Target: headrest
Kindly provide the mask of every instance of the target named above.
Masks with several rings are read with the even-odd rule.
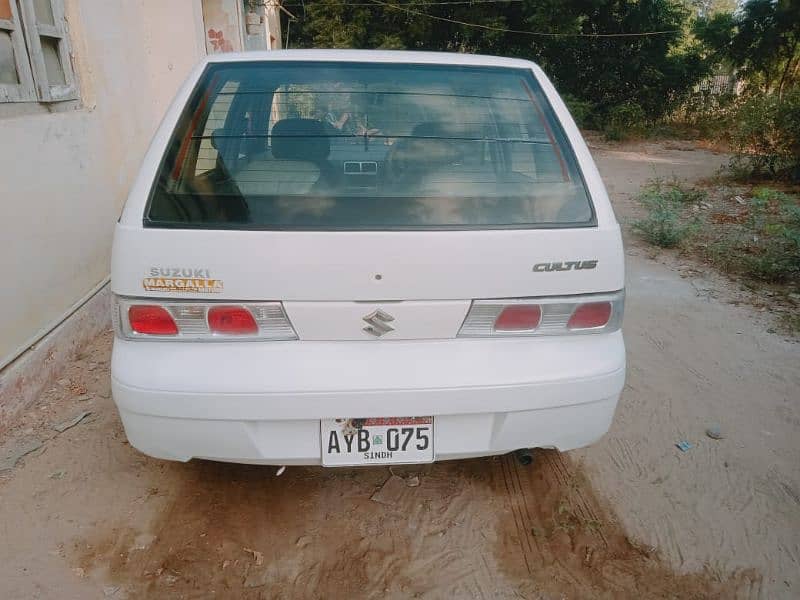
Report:
[[[447,138],[459,136],[452,125],[434,122],[423,122],[414,127],[410,137],[405,139],[398,147],[394,154],[396,159],[420,165],[426,165],[426,168],[440,167],[445,165],[463,161],[463,153],[456,142]]]
[[[291,118],[278,121],[273,126],[271,135],[272,151],[272,156],[279,159],[315,162],[327,159],[330,151],[330,142],[320,121],[312,119]]]

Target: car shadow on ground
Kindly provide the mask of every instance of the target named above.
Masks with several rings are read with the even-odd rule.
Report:
[[[512,456],[437,463],[420,467],[333,469],[295,466],[276,478],[275,468],[196,461],[174,467],[178,486],[147,534],[123,527],[110,532],[95,531],[80,558],[81,569],[103,569],[128,597],[191,598],[214,592],[215,597],[259,598],[486,597],[639,597],[731,597],[757,583],[756,574],[742,571],[722,581],[707,573],[679,575],[664,567],[657,557],[632,543],[618,525],[611,512],[603,508],[567,456],[554,451],[536,451],[534,465],[524,467]],[[393,474],[393,486],[372,499]]]

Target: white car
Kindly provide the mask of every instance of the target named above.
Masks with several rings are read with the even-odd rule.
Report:
[[[275,465],[362,465],[410,463],[500,454],[537,447],[567,450],[593,443],[609,429],[625,377],[625,353],[621,327],[624,298],[624,262],[620,230],[594,162],[564,103],[539,66],[522,60],[473,55],[407,52],[310,50],[213,55],[196,68],[176,96],[152,142],[116,228],[112,264],[115,335],[112,365],[112,392],[131,444],[147,455],[184,462],[193,458]]]

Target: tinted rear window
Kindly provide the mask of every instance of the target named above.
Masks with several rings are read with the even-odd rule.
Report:
[[[183,112],[154,182],[145,216],[145,226],[262,229],[389,229],[577,226],[593,224],[593,210],[573,153],[532,73],[522,69],[413,65],[372,65],[363,63],[275,62],[214,64],[207,69]]]

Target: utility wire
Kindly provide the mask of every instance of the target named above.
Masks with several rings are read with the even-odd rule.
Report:
[[[381,0],[371,0],[372,4],[380,5],[391,9],[403,11],[407,13],[425,17],[435,20],[452,23],[468,27],[501,32],[542,37],[570,37],[603,38],[632,37],[652,36],[677,33],[681,30],[668,30],[633,33],[599,33],[595,34],[583,33],[536,32],[523,30],[517,30],[482,24],[471,23],[430,14],[405,7],[385,2]]]

